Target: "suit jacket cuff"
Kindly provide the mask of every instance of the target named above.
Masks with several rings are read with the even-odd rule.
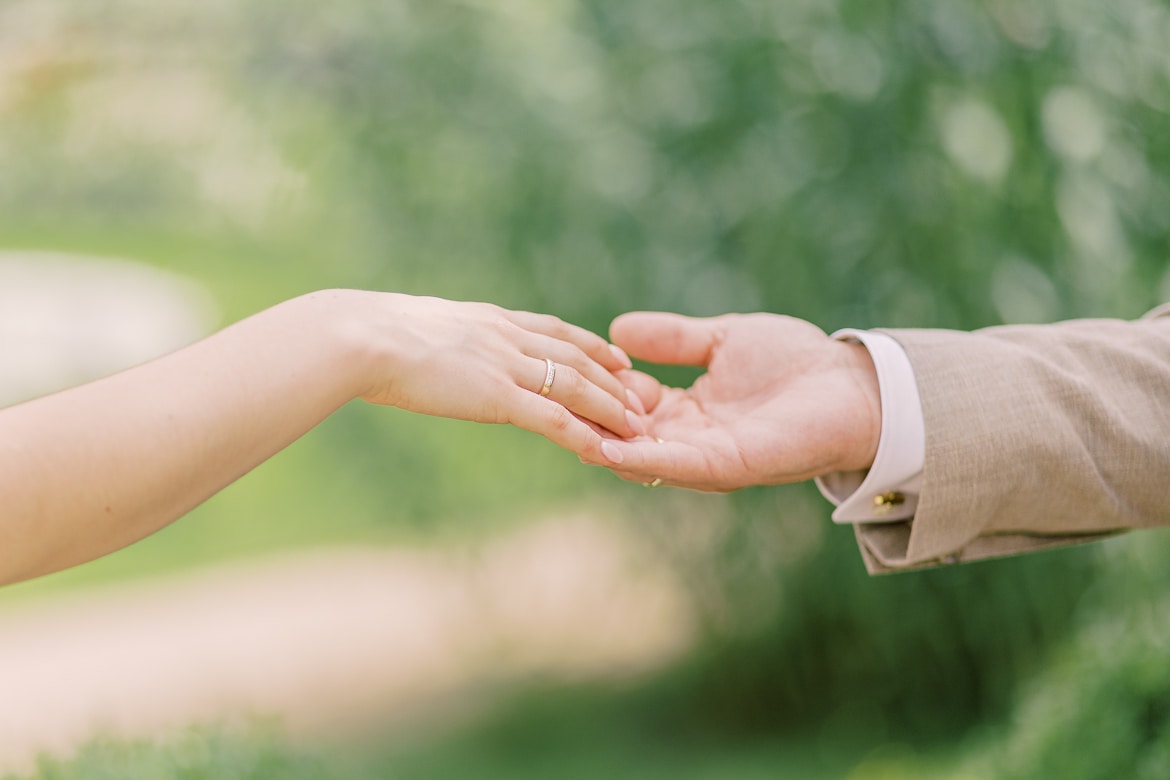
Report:
[[[925,422],[926,454],[920,499],[914,519],[894,524],[855,527],[866,563],[871,572],[901,570],[1018,553],[1098,539],[1125,529],[1167,524],[1164,487],[1157,476],[1170,473],[1170,453],[1164,445],[1170,433],[1170,418],[1162,391],[1170,377],[1170,331],[1165,324],[1169,306],[1140,321],[1084,320],[1051,325],[998,327],[972,333],[922,330],[886,331],[904,347],[916,373]]]

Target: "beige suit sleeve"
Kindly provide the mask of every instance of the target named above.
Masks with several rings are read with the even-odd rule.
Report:
[[[1139,321],[1081,320],[1051,325],[996,327],[970,333],[934,330],[886,330],[906,349],[917,379],[925,421],[926,446],[920,498],[915,517],[903,522],[855,526],[868,570],[879,573],[1024,552],[1094,539],[1125,530],[1170,524],[1170,309],[1164,308]]]

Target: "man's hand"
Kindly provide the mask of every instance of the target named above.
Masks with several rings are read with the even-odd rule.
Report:
[[[875,369],[864,346],[832,340],[816,326],[798,319],[772,314],[732,315],[701,319],[666,313],[635,312],[618,317],[611,326],[611,340],[635,358],[654,363],[705,367],[707,371],[688,389],[666,387],[644,374],[629,371],[627,381],[647,409],[651,437],[612,442],[624,455],[618,475],[634,481],[662,483],[708,491],[728,491],[747,486],[796,482],[835,471],[865,469],[872,464],[881,431],[880,397]]]

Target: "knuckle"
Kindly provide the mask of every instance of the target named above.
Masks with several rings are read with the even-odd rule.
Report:
[[[577,370],[569,368],[566,372],[566,385],[563,389],[563,394],[566,399],[572,401],[577,401],[582,399],[586,393],[586,382],[584,378]]]
[[[589,355],[591,359],[604,358],[609,358],[611,355],[609,348],[609,344],[606,340],[591,332],[586,332],[581,345],[585,353]]]
[[[556,405],[551,408],[548,417],[548,423],[551,429],[558,432],[565,432],[570,429],[574,421],[572,414],[563,406]]]
[[[563,339],[570,331],[570,326],[558,317],[544,313],[534,314],[537,325],[548,334],[555,337]]]
[[[578,345],[570,343],[567,348],[568,353],[567,357],[574,365],[581,366],[594,362],[592,358]]]
[[[567,330],[567,326],[563,321],[556,317],[548,314],[541,313],[533,315],[540,326],[552,333],[558,335],[563,333]]]

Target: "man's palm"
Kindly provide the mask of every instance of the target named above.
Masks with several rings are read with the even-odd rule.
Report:
[[[839,469],[864,468],[871,462],[880,427],[876,380],[864,349],[831,340],[819,328],[801,320],[765,314],[698,319],[658,313],[635,313],[618,318],[611,329],[611,339],[634,357],[651,362],[702,366],[708,369],[689,389],[663,387],[642,374],[633,386],[647,408],[652,434],[662,442],[640,441],[623,444],[623,476],[644,481],[659,477],[668,483],[704,490],[726,491],[752,485],[799,481]]]

